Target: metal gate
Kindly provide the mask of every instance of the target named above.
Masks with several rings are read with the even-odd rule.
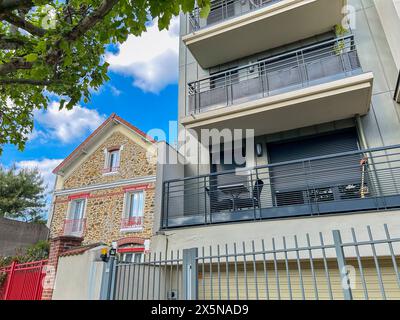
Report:
[[[10,266],[0,269],[0,274],[5,274],[5,281],[0,287],[0,300],[41,300],[43,289],[43,283],[45,275],[45,267],[48,261],[43,259],[42,261],[38,261],[19,264],[17,262],[13,262]]]
[[[400,255],[400,238],[392,236],[387,225],[368,227],[358,233],[352,228],[346,234],[346,241],[342,240],[342,233],[337,230],[332,231],[330,235],[319,233],[291,237],[273,238],[267,240],[236,243],[189,249],[165,254],[148,254],[143,262],[129,263],[117,262],[108,268],[109,274],[105,277],[108,290],[103,299],[126,300],[148,300],[171,299],[189,300],[193,299],[208,300],[289,300],[380,299],[400,299],[400,276],[398,262]],[[379,238],[372,232],[381,228]]]

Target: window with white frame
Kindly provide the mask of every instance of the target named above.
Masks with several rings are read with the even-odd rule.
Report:
[[[141,252],[132,253],[134,252],[130,253],[124,253],[122,256],[122,261],[126,263],[140,263],[144,261],[144,254]]]
[[[114,149],[112,150],[108,150],[106,155],[105,170],[104,168],[105,173],[116,172],[118,171],[120,164],[120,149]]]
[[[68,235],[81,235],[83,232],[85,223],[84,216],[85,207],[86,199],[77,199],[71,201],[70,204],[69,208],[68,217],[64,225],[64,233]]]
[[[122,229],[131,229],[140,228],[143,226],[144,206],[144,191],[136,191],[134,192],[130,192],[126,193],[125,205],[125,209],[124,216],[122,222]]]

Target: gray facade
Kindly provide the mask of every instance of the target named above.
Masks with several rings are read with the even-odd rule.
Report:
[[[341,36],[335,34],[334,27],[317,34],[310,34],[304,38],[214,66],[202,68],[200,64],[209,64],[211,56],[204,56],[201,63],[196,60],[189,47],[202,53],[187,38],[188,33],[201,40],[208,36],[199,29],[194,31],[192,22],[188,15],[181,14],[180,32],[181,36],[179,66],[179,119],[181,135],[193,139],[190,128],[200,131],[203,122],[205,127],[211,128],[216,118],[226,119],[227,128],[239,123],[244,127],[251,128],[257,125],[244,116],[232,121],[228,112],[220,117],[219,110],[207,109],[202,114],[212,114],[209,118],[193,111],[193,103],[190,99],[192,89],[201,91],[202,84],[218,89],[218,76],[223,72],[232,89],[243,79],[241,74],[246,74],[246,84],[254,80],[254,70],[262,68],[264,62],[274,65],[274,57],[284,57],[284,63],[291,63],[294,56],[303,58],[306,74],[326,72],[330,77],[321,76],[322,80],[312,83],[307,77],[307,86],[302,83],[300,87],[290,86],[278,94],[289,96],[298,89],[311,90],[316,86],[337,82],[346,86],[352,78],[373,75],[372,92],[358,96],[338,96],[329,101],[324,99],[338,90],[326,91],[314,106],[327,108],[325,113],[329,114],[336,108],[349,109],[361,99],[368,99],[367,106],[362,112],[356,111],[333,116],[331,121],[314,120],[311,125],[286,126],[287,123],[310,123],[302,120],[313,113],[301,112],[286,113],[280,123],[282,130],[275,128],[265,132],[256,129],[255,143],[264,146],[261,155],[246,160],[246,169],[257,172],[248,174],[242,181],[249,180],[260,179],[264,181],[263,189],[258,198],[254,212],[261,208],[279,208],[279,204],[274,203],[272,169],[267,145],[283,141],[300,139],[353,129],[358,142],[358,150],[378,148],[370,153],[369,165],[375,161],[374,174],[369,181],[370,193],[375,184],[384,197],[391,192],[398,193],[397,150],[389,147],[400,144],[400,105],[395,99],[400,67],[398,31],[394,26],[400,23],[399,4],[398,0],[349,0],[350,37],[342,41],[349,48],[347,56],[340,49],[333,55],[322,48]],[[348,209],[344,217],[337,208],[342,205],[338,202],[331,217],[321,217],[322,210],[314,218],[311,207],[311,218],[300,215],[262,222],[263,212],[255,213],[255,220],[233,224],[211,225],[206,216],[205,226],[198,224],[181,229],[165,230],[155,238],[154,247],[161,250],[165,246],[172,249],[185,248],[185,244],[198,242],[205,246],[223,240],[227,242],[262,237],[264,232],[278,235],[321,230],[327,228],[364,227],[366,221],[393,224],[397,206],[391,207],[379,207],[375,213],[367,208],[354,206],[354,212]],[[210,174],[213,170],[212,166],[195,161],[181,166],[187,180],[182,180],[182,174],[165,180],[178,179],[168,186],[168,192],[176,186],[178,198],[171,198],[170,203],[165,203],[165,187],[163,195],[164,204],[161,208],[161,218],[165,218],[166,210],[171,217],[200,214],[209,210],[214,211],[209,187],[214,178]],[[317,54],[330,55],[332,60],[325,59],[317,69],[308,68],[307,61],[310,57],[311,48],[319,44]],[[267,78],[271,87],[271,79],[277,83],[289,82],[294,73],[281,74],[281,78]],[[350,69],[335,71],[339,65],[334,61],[341,54],[343,66],[351,65]],[[208,147],[198,143],[199,161],[202,152],[209,153]],[[334,163],[340,173],[340,161],[329,159],[325,163]],[[268,112],[258,114],[259,119],[268,121]],[[380,170],[391,170],[386,177],[378,177]],[[188,156],[192,152],[181,146],[180,151]],[[356,165],[362,153],[353,153]],[[220,200],[218,208],[225,212],[227,208]],[[253,100],[236,103],[247,107]],[[381,154],[387,154],[384,163],[379,162]],[[237,213],[243,217],[246,213],[241,208]],[[293,70],[303,68],[293,62]],[[386,210],[391,210],[391,215],[381,215]],[[218,128],[223,127],[224,120],[220,120]],[[267,96],[273,100],[275,96],[268,92]],[[279,218],[279,212],[275,210],[272,214]],[[236,42],[239,47],[242,41],[239,37]],[[197,128],[194,122],[191,117],[200,123]],[[322,159],[316,159],[317,164],[324,163]],[[180,204],[174,210],[173,201]],[[333,48],[342,43],[341,37]],[[359,193],[364,198],[361,184]],[[303,77],[304,70],[296,72]],[[186,190],[195,190],[189,196]],[[290,28],[303,28],[295,24]],[[368,86],[367,81],[359,85]],[[299,98],[292,95],[293,101]],[[231,106],[236,107],[232,99]],[[318,20],[311,16],[307,18]]]
[[[364,147],[375,147],[392,145],[400,143],[400,105],[393,100],[400,67],[400,63],[395,61],[379,16],[374,0],[348,0],[349,5],[355,7],[355,23],[356,27],[352,29],[355,38],[358,54],[363,70],[373,72],[374,76],[373,93],[370,113],[361,117],[361,122],[358,123],[358,129],[363,131],[365,136]],[[227,69],[231,66],[245,65],[260,58],[263,54],[256,55],[205,70],[199,65],[185,44],[181,40],[180,45],[179,74],[179,119],[184,118],[189,109],[187,84],[206,77],[222,69]],[[181,14],[180,32],[182,36],[189,34],[190,24],[186,15]],[[186,166],[187,175],[204,174],[199,166]],[[323,39],[325,35],[318,35],[299,42],[303,45]],[[296,132],[289,133],[301,136],[303,130],[310,134],[314,130],[319,133],[319,128],[305,128]],[[283,49],[290,50],[300,45],[297,43],[279,48],[281,53]],[[322,124],[315,127],[333,127],[333,124]],[[185,130],[182,126],[180,130]]]

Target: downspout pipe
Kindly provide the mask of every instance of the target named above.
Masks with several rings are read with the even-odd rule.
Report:
[[[399,75],[397,81],[397,83],[395,89],[394,96],[394,100],[398,103],[400,103],[400,72],[399,70]]]

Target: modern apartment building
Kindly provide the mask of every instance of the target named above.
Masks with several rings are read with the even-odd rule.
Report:
[[[348,230],[354,226],[367,239],[366,225],[376,226],[383,234],[383,224],[399,226],[400,190],[400,106],[399,101],[400,39],[400,0],[246,0],[213,1],[209,17],[203,20],[197,10],[187,15],[181,14],[179,76],[179,117],[180,131],[187,141],[197,141],[196,148],[181,146],[180,150],[189,161],[185,164],[172,166],[158,172],[163,183],[163,198],[159,201],[161,225],[154,227],[158,234],[153,241],[154,250],[169,250],[255,240],[277,236],[310,233],[316,240],[320,231],[330,237],[333,229],[343,230],[344,237],[351,237]],[[232,143],[232,150],[218,148],[220,141],[202,142],[200,138],[203,129],[254,130],[254,147]],[[246,158],[242,163],[224,162],[237,152]],[[221,160],[207,165],[200,160],[205,158]],[[254,156],[244,153],[254,148]]]

